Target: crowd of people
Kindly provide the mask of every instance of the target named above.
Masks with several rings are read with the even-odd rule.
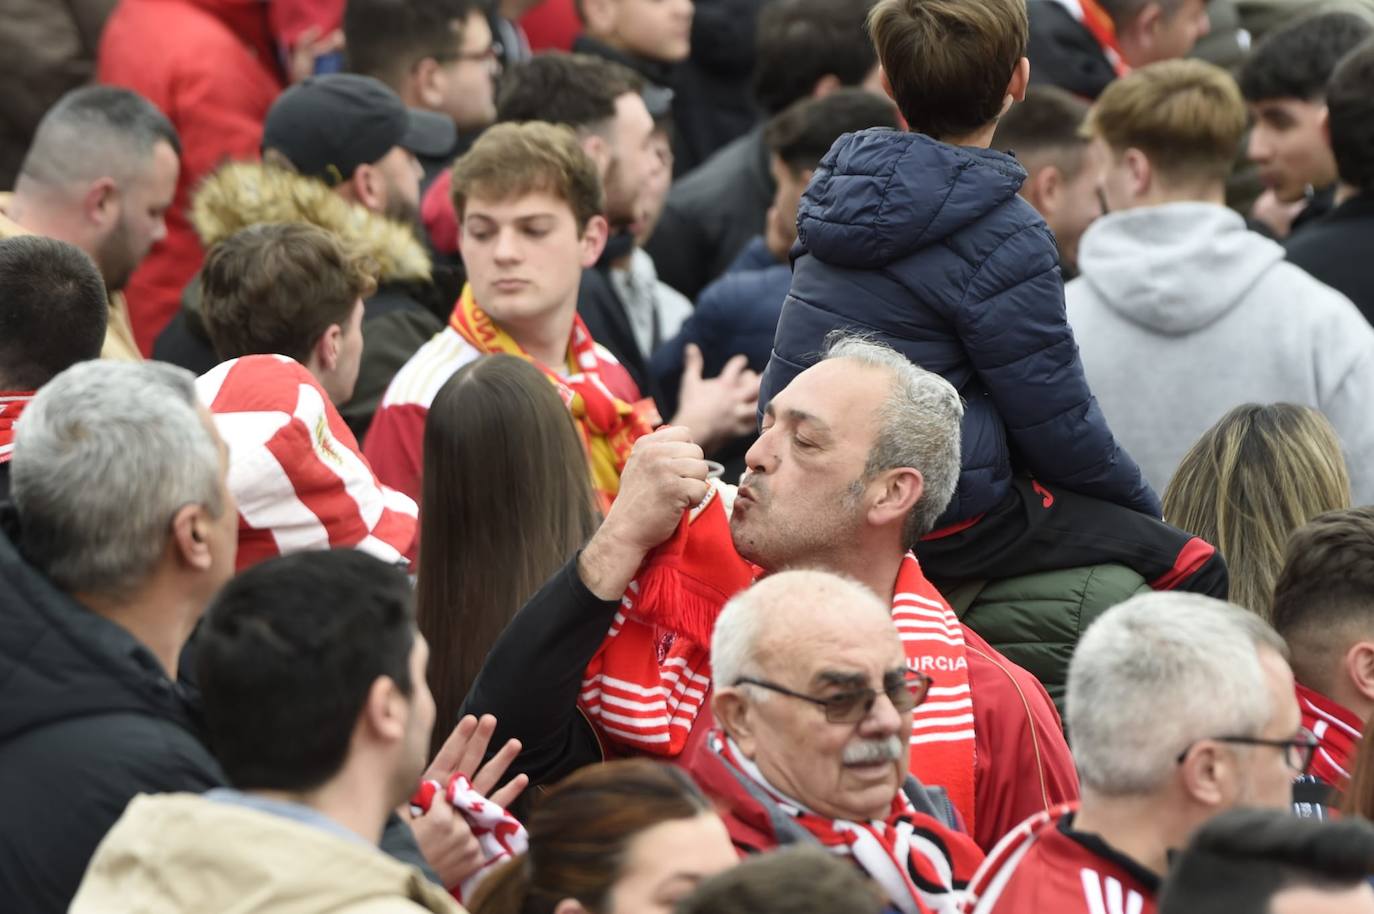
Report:
[[[1374,0],[81,0],[19,0],[0,24],[0,66],[15,86],[0,106],[0,645],[0,910],[19,912],[460,912],[479,914],[1015,914],[1374,913],[1374,661],[1374,267]]]

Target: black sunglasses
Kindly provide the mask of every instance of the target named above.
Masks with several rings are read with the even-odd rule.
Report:
[[[836,723],[856,723],[864,719],[871,711],[876,702],[879,691],[868,687],[840,692],[823,698],[802,694],[764,680],[741,676],[733,685],[751,685],[811,703],[823,708],[828,721]],[[931,684],[931,678],[914,670],[906,670],[900,679],[894,680],[884,686],[882,693],[886,695],[899,713],[905,713],[920,705],[927,697]]]

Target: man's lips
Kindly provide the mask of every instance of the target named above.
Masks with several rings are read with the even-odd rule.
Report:
[[[522,290],[530,284],[527,280],[516,278],[507,278],[497,280],[492,284],[497,291],[505,292]]]

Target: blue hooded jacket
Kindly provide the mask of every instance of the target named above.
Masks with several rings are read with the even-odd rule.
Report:
[[[946,145],[923,135],[876,128],[842,136],[823,159],[803,197],[799,211],[792,284],[782,312],[760,396],[761,409],[800,372],[818,360],[828,334],[836,330],[863,333],[902,352],[917,365],[945,377],[964,398],[961,480],[940,525],[969,519],[995,508],[1007,493],[1014,467],[1079,493],[1159,516],[1160,502],[1129,455],[1118,445],[1089,389],[1066,313],[1056,244],[1042,218],[1017,194],[1027,174],[1012,156],[990,150]]]

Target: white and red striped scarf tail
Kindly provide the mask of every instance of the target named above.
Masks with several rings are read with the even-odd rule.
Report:
[[[944,786],[970,834],[974,832],[976,740],[974,712],[962,626],[943,596],[926,580],[914,555],[908,552],[899,570],[892,605],[892,617],[904,646],[908,666],[931,677],[932,683],[925,702],[914,710],[912,723],[910,771],[922,783]]]
[[[579,706],[605,737],[631,751],[672,758],[682,753],[696,719],[708,700],[711,678],[708,650],[689,641],[661,633],[656,627],[635,614],[638,585],[632,582],[613,620],[601,651],[589,666],[579,696]]]

